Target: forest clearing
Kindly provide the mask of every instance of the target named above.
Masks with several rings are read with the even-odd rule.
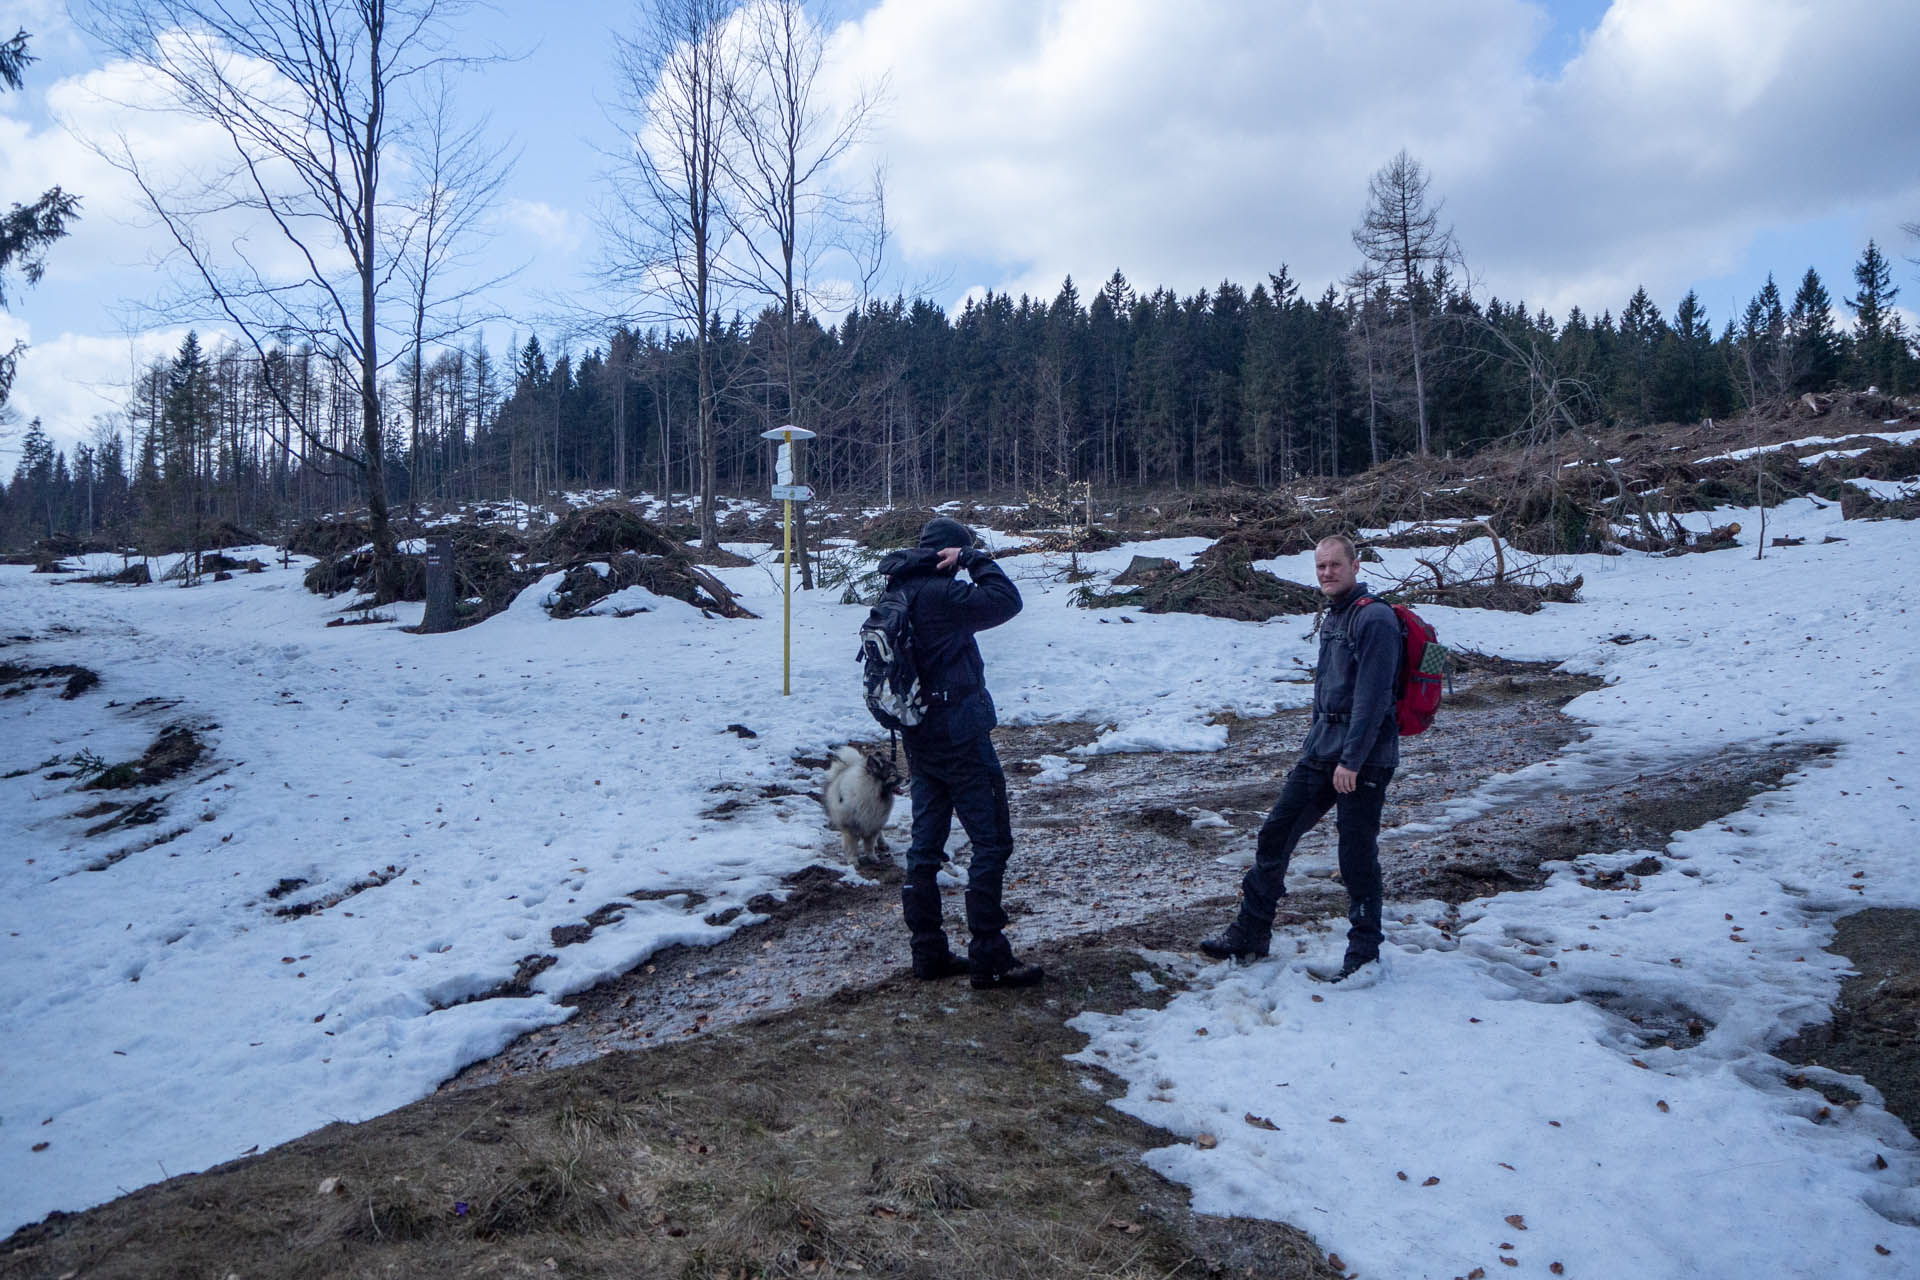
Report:
[[[1717,22],[1698,5],[1187,0],[584,0],[552,12],[456,0],[28,0],[0,34],[0,1280],[546,1277],[1274,1277],[1909,1280],[1920,1273],[1920,322],[1920,129],[1897,101],[1920,40],[1920,5],[1788,0]]]
[[[1394,514],[1393,470],[1290,502],[1226,492],[1086,511],[967,507],[1029,600],[1020,619],[985,636],[1014,794],[1013,933],[1051,972],[1032,999],[910,980],[890,873],[849,868],[812,799],[831,745],[876,739],[851,662],[867,524],[877,545],[910,536],[912,514],[821,513],[817,573],[841,577],[793,600],[794,697],[779,696],[781,584],[769,504],[734,499],[725,559],[594,539],[668,514],[660,502],[495,515],[512,590],[466,594],[472,623],[444,636],[408,634],[423,606],[318,594],[351,545],[302,556],[249,547],[193,589],[109,584],[123,558],[90,552],[6,569],[6,810],[21,817],[6,879],[6,997],[15,1054],[44,1066],[7,1098],[0,1174],[17,1215],[0,1274],[522,1274],[1463,1275],[1502,1266],[1571,1275],[1903,1274],[1919,1245],[1912,1016],[1914,678],[1904,627],[1915,551],[1908,520],[1916,423],[1858,416],[1744,425],[1745,438],[1680,441],[1667,490],[1641,482],[1653,455],[1608,452],[1590,489],[1580,467],[1494,458],[1454,462],[1462,504]],[[1256,826],[1303,726],[1313,614],[1241,607],[1220,589],[1128,600],[1128,572],[1195,581],[1226,563],[1243,598],[1302,581],[1321,524],[1353,522],[1380,588],[1404,587],[1464,659],[1435,730],[1409,742],[1383,833],[1389,944],[1379,980],[1348,989],[1310,981],[1342,911],[1327,832],[1306,842],[1272,961],[1204,964],[1191,943],[1228,908]],[[1534,552],[1506,468],[1554,477],[1538,527],[1587,529],[1588,550]],[[650,587],[613,571],[620,555],[655,558]],[[1755,1207],[1790,1198],[1807,1211],[1789,1230]],[[695,568],[721,590],[674,597]]]

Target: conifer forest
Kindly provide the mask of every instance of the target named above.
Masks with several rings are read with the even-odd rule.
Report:
[[[1364,296],[1332,287],[1307,297],[1283,268],[1249,287],[1231,281],[1184,298],[1163,287],[1141,293],[1119,271],[1088,297],[1069,279],[1052,300],[988,294],[952,317],[924,298],[878,301],[830,329],[803,315],[796,326],[802,397],[790,405],[777,365],[778,312],[713,318],[710,337],[717,374],[715,467],[722,492],[759,493],[772,481],[772,454],[759,432],[792,421],[818,431],[806,478],[820,493],[919,503],[967,495],[1018,494],[1088,479],[1099,489],[1176,489],[1350,474],[1419,448],[1406,311],[1421,313],[1430,452],[1458,454],[1531,432],[1538,440],[1591,424],[1691,422],[1842,384],[1900,394],[1915,384],[1913,345],[1896,324],[1868,327],[1896,293],[1880,251],[1870,245],[1857,270],[1856,333],[1840,333],[1830,292],[1812,270],[1786,292],[1771,285],[1718,329],[1691,293],[1667,314],[1641,289],[1618,311],[1555,317],[1496,299],[1476,304],[1440,268],[1406,300],[1383,286]],[[333,423],[335,449],[354,451],[358,391],[330,353],[305,346],[255,357],[229,344],[207,349],[191,334],[173,358],[154,364],[136,386],[123,423],[67,456],[33,430],[5,496],[11,540],[92,533],[185,546],[197,522],[254,528],[354,507],[353,478],[300,446],[274,391]],[[620,328],[581,351],[549,350],[533,335],[504,359],[479,342],[437,354],[423,367],[419,416],[408,413],[410,368],[388,390],[387,492],[397,504],[521,498],[589,488],[697,492],[693,347],[686,334]]]

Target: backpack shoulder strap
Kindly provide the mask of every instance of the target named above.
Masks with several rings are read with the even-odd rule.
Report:
[[[1394,615],[1396,624],[1404,633],[1404,627],[1400,622],[1397,610],[1391,605],[1377,597],[1370,595],[1363,595],[1354,601],[1347,614],[1346,633],[1351,640],[1353,629],[1360,614],[1367,606],[1377,604],[1386,605]]]
[[[1386,605],[1393,614],[1395,625],[1401,641],[1400,649],[1396,656],[1396,666],[1394,684],[1396,703],[1400,698],[1407,674],[1407,658],[1405,650],[1408,628],[1400,616],[1398,609],[1375,596],[1364,595],[1355,601],[1349,613],[1347,627],[1347,636],[1350,643],[1355,620],[1360,611],[1369,605],[1376,604]]]
[[[898,592],[904,602],[906,615],[909,626],[915,626],[914,611],[920,594],[926,584],[924,575],[914,574],[890,581],[887,590]]]

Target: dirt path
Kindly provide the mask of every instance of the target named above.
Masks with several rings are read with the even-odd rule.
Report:
[[[1022,952],[1127,938],[1179,950],[1228,917],[1259,826],[1305,731],[1305,712],[1231,723],[1225,752],[1096,755],[1064,783],[1035,784],[1038,759],[1093,740],[1091,725],[1050,725],[997,730],[997,746],[1008,770],[1017,846],[1006,883],[1011,935]],[[847,882],[837,838],[822,826],[822,864],[794,876],[788,899],[757,904],[772,918],[710,948],[670,948],[633,972],[570,999],[579,1012],[568,1023],[529,1034],[490,1060],[473,1064],[442,1088],[456,1090],[701,1034],[902,975],[906,965],[905,937],[898,918],[898,867]],[[1591,794],[1567,793],[1521,801],[1433,835],[1386,836],[1381,849],[1389,903],[1432,897],[1452,902],[1540,882],[1539,863],[1599,849],[1662,846],[1670,834],[1731,812],[1798,762],[1786,756],[1729,755]],[[1494,663],[1458,679],[1450,707],[1427,735],[1407,741],[1382,828],[1428,821],[1492,776],[1550,758],[1578,736],[1577,726],[1558,710],[1592,683],[1523,664]],[[1339,924],[1345,912],[1329,820],[1302,841],[1290,878],[1289,919]],[[960,889],[944,889],[949,931],[958,934]],[[818,775],[796,774],[795,787],[818,786]]]

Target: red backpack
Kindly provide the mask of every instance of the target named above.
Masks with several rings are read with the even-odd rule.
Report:
[[[1442,701],[1444,679],[1451,667],[1451,653],[1438,642],[1436,629],[1409,607],[1401,604],[1389,604],[1399,622],[1403,643],[1403,650],[1396,687],[1396,716],[1400,736],[1416,735],[1429,728]],[[1368,595],[1356,602],[1356,609],[1379,600]]]

